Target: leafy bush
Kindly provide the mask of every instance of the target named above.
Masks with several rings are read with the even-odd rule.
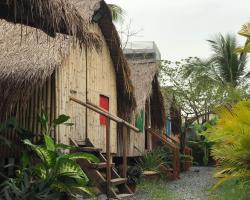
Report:
[[[214,187],[215,188],[226,181],[236,178],[243,180],[249,183],[250,179],[250,127],[250,100],[246,100],[238,103],[232,107],[228,106],[221,107],[216,110],[219,116],[219,120],[216,126],[209,129],[206,135],[214,144],[212,148],[212,154],[217,161],[218,165],[218,171],[216,176],[221,178]]]
[[[211,156],[210,153],[212,144],[203,134],[206,130],[211,128],[216,125],[218,119],[216,118],[214,118],[202,124],[195,124],[191,126],[192,130],[196,133],[191,137],[189,138],[188,145],[193,151],[193,156],[194,162],[195,164],[207,166],[210,163],[208,162],[212,162]]]
[[[157,149],[146,153],[143,157],[139,159],[138,166],[144,171],[154,171],[158,172],[159,170],[160,165],[165,164],[165,156],[161,149]]]
[[[66,121],[68,121],[69,117],[65,115],[61,115],[50,124],[48,121],[48,116],[43,112],[39,119],[42,126],[43,134],[43,144],[38,145],[33,143],[28,139],[23,140],[24,143],[34,155],[32,160],[24,153],[21,160],[21,165],[17,173],[17,178],[6,180],[1,186],[0,197],[7,200],[10,199],[28,199],[26,200],[35,199],[53,199],[53,197],[59,195],[59,192],[63,192],[68,193],[71,197],[78,193],[85,193],[92,195],[87,186],[89,181],[86,175],[76,161],[76,159],[86,159],[93,162],[100,162],[94,155],[86,153],[76,153],[64,154],[65,150],[73,149],[73,147],[63,144],[56,144],[53,139],[49,136],[52,130],[59,124],[72,125]],[[34,191],[38,191],[35,194]]]

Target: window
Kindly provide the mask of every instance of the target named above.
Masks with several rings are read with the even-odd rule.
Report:
[[[100,107],[107,111],[109,111],[109,98],[103,95],[100,95]],[[106,117],[102,115],[100,115],[100,125],[106,125]]]

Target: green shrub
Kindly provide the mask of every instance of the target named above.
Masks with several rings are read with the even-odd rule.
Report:
[[[219,116],[219,120],[216,126],[211,128],[206,135],[214,144],[212,147],[212,154],[217,161],[218,165],[218,171],[216,176],[221,178],[214,187],[215,188],[226,181],[237,178],[243,182],[248,182],[249,184],[250,178],[250,126],[250,100],[246,100],[238,103],[232,107],[228,106],[221,107],[216,110]]]
[[[159,149],[157,149],[146,153],[143,157],[139,159],[138,164],[139,167],[144,171],[154,171],[158,172],[159,170],[160,165],[165,164],[165,156],[163,152]]]
[[[1,185],[0,192],[0,196],[2,200],[17,199],[29,200],[32,199],[49,199],[60,194],[60,192],[63,192],[73,196],[78,193],[86,193],[91,195],[88,185],[89,179],[76,161],[78,159],[86,159],[93,162],[100,162],[94,155],[86,153],[74,153],[64,154],[65,150],[73,149],[74,147],[63,144],[56,144],[53,139],[49,136],[52,130],[59,124],[72,125],[66,121],[68,121],[69,117],[65,115],[61,115],[50,124],[48,121],[48,116],[43,112],[39,119],[42,126],[43,136],[43,144],[38,145],[33,143],[28,139],[23,140],[23,142],[33,154],[32,160],[24,153],[21,160],[21,165],[17,171],[17,177],[14,179],[8,179]],[[37,191],[35,194],[33,190]]]

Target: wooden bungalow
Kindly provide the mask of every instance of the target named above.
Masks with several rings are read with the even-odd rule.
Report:
[[[112,197],[127,197],[131,192],[126,185],[126,179],[122,179],[111,166],[111,154],[117,154],[118,144],[123,142],[124,167],[122,176],[126,177],[126,153],[127,130],[133,129],[129,135],[136,134],[137,129],[124,120],[129,120],[136,105],[132,83],[130,79],[130,71],[125,57],[122,51],[118,34],[113,24],[109,8],[103,0],[56,0],[52,1],[44,0],[40,5],[34,4],[34,1],[24,0],[0,0],[0,114],[0,121],[3,122],[11,117],[15,117],[21,127],[31,130],[37,136],[41,135],[41,127],[36,116],[44,110],[48,115],[50,121],[60,114],[65,114],[71,116],[71,121],[74,125],[70,127],[61,126],[51,134],[57,142],[75,145],[86,151],[90,151],[99,156],[104,163],[100,163],[99,169],[106,168],[106,177],[101,176],[97,169],[88,168],[92,164],[81,160],[82,166],[93,181]],[[18,152],[14,147],[6,151],[0,149],[1,157],[18,157]],[[7,138],[18,141],[15,132],[4,133]],[[118,191],[129,194],[117,196],[117,192],[110,188],[112,184],[118,187]],[[117,130],[121,127],[122,138],[118,142]]]
[[[137,104],[136,110],[133,112],[132,121],[135,125],[141,132],[138,134],[130,134],[129,143],[129,147],[128,156],[138,156],[142,155],[146,152],[153,149],[152,136],[148,129],[151,129],[159,131],[163,130],[165,125],[165,111],[164,106],[157,75],[158,70],[159,62],[152,60],[136,60],[132,61],[129,61],[129,65],[131,72],[131,79],[134,86],[135,92],[135,96]]]

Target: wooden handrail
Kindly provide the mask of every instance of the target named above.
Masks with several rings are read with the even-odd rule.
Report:
[[[122,124],[123,136],[123,164],[122,177],[126,178],[127,174],[127,164],[128,144],[128,136],[130,129],[134,130],[136,132],[140,132],[140,130],[131,124],[124,120],[118,117],[113,115],[105,110],[89,102],[86,103],[77,99],[73,97],[70,97],[70,100],[75,102],[93,111],[106,117],[106,162],[107,166],[106,171],[107,186],[106,190],[108,198],[110,197],[111,181],[111,159],[110,136],[110,121],[113,120],[114,122]]]
[[[165,138],[161,135],[153,131],[151,130],[153,129],[147,129],[147,131],[150,131],[148,132],[157,137],[164,142],[172,147],[178,147],[178,143],[174,140],[173,141],[175,142],[171,143],[171,142],[166,139],[168,138]]]
[[[73,97],[70,97],[70,100],[75,102],[90,109],[91,110],[96,112],[118,123],[124,124],[125,125],[136,132],[140,132],[140,130],[128,122],[118,117],[113,115],[105,110],[89,102],[86,103],[77,99]]]
[[[154,132],[151,128],[147,128],[146,130],[150,132],[152,134],[157,135],[157,137],[159,137],[163,140],[165,140],[164,136],[163,138],[162,135],[159,134]],[[165,135],[167,139],[169,139],[175,144],[179,145],[177,141],[167,135]]]

